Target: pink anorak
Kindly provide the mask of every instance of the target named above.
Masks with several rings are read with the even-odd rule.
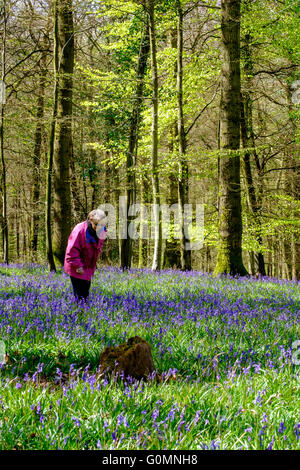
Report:
[[[88,231],[88,223],[86,221],[76,225],[69,236],[64,263],[64,271],[71,276],[76,278],[90,281],[95,271],[97,259],[102,250],[103,244],[106,237],[106,231],[103,230],[97,243],[93,238]],[[82,274],[77,273],[76,269],[80,268],[81,266],[84,270]]]

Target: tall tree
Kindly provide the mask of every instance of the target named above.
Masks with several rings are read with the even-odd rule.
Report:
[[[8,263],[9,250],[8,243],[8,230],[7,207],[7,196],[6,173],[6,164],[4,152],[4,128],[5,106],[5,89],[6,67],[6,39],[8,15],[8,7],[5,0],[4,0],[2,8],[3,20],[2,47],[2,62],[1,81],[0,86],[2,87],[1,94],[1,100],[0,104],[1,108],[0,135],[0,149],[1,155],[2,175],[1,179],[2,189],[2,220],[3,242],[3,258],[4,263]]]
[[[262,210],[262,182],[261,167],[256,147],[253,126],[253,78],[254,68],[251,44],[253,40],[250,32],[248,29],[243,36],[242,55],[242,61],[244,74],[244,78],[242,86],[241,103],[241,137],[243,148],[243,159],[245,178],[245,185],[249,210],[255,225],[256,233],[256,238],[258,249],[254,255],[255,267],[255,271],[262,275],[266,275],[263,251],[262,228],[261,220]],[[251,164],[252,160],[254,161],[259,183],[257,189],[255,186]],[[249,4],[247,0],[244,5],[245,10],[244,15],[248,14]]]
[[[155,0],[147,0],[146,4],[149,17],[149,28],[150,44],[151,66],[152,88],[152,125],[151,134],[152,138],[151,147],[151,169],[154,212],[154,231],[155,235],[153,260],[152,267],[153,271],[161,269],[162,255],[162,228],[161,213],[159,209],[160,203],[159,174],[158,176],[158,82],[157,59],[156,31],[155,24]]]
[[[191,251],[187,249],[188,240],[186,236],[186,232],[184,224],[184,207],[188,202],[188,164],[186,156],[186,136],[184,123],[183,106],[183,12],[181,2],[181,0],[176,0],[177,16],[177,108],[178,118],[177,122],[178,126],[179,173],[178,184],[178,194],[179,208],[181,215],[181,268],[184,270],[191,270]]]
[[[46,191],[46,240],[47,258],[50,271],[56,271],[55,261],[53,256],[52,235],[52,219],[51,215],[52,201],[52,184],[53,162],[54,150],[55,130],[57,113],[58,95],[58,83],[59,61],[59,50],[58,27],[58,11],[56,1],[54,4],[54,18],[53,25],[54,47],[54,82],[53,97],[52,116],[50,128],[49,145],[47,168]]]
[[[33,162],[33,172],[32,179],[33,181],[31,197],[32,206],[31,223],[30,248],[34,259],[36,255],[37,251],[40,213],[39,207],[40,193],[40,170],[42,146],[44,127],[44,123],[45,93],[47,69],[46,62],[47,56],[46,52],[44,52],[39,63],[40,69],[38,88],[36,120],[36,127],[34,135]],[[46,32],[43,37],[42,46],[46,50],[47,45]]]
[[[174,214],[172,214],[174,218],[170,220],[170,235],[169,239],[166,239],[164,253],[164,268],[181,268],[181,256],[179,240],[175,239],[174,234],[175,225]],[[167,202],[170,207],[174,204],[178,204],[178,185],[177,168],[172,168],[170,174],[169,174]],[[168,149],[171,156],[175,152],[178,136],[178,128],[177,115],[170,127],[169,136]],[[177,51],[177,32],[175,28],[172,28],[168,31],[169,47]],[[174,61],[174,69],[173,74],[175,83],[177,79],[177,56]]]
[[[299,142],[297,142],[297,126],[293,118],[293,110],[295,105],[292,101],[291,87],[288,87],[288,94],[289,118],[289,132],[292,138],[293,145],[292,146],[291,151],[288,156],[288,164],[292,169],[287,171],[285,178],[285,192],[294,199],[294,205],[300,201],[300,165],[297,165],[297,156],[299,153]],[[291,278],[294,280],[300,280],[300,242],[294,227],[291,236],[291,240],[285,244],[290,243],[291,261]],[[296,211],[292,211],[293,220],[293,224],[297,224],[297,215]]]
[[[222,58],[220,114],[220,157],[219,180],[219,239],[217,261],[214,273],[216,275],[225,273],[245,275],[247,273],[242,260],[242,224],[240,184],[240,157],[239,153],[240,143],[240,120],[241,98],[240,65],[240,14],[241,0],[221,0],[221,36]]]
[[[71,202],[70,179],[70,161],[72,153],[72,98],[73,84],[74,50],[73,8],[72,0],[55,0],[55,7],[57,14],[58,65],[57,75],[58,79],[57,100],[57,112],[55,130],[54,152],[53,156],[54,182],[54,196],[53,206],[54,210],[53,225],[53,253],[55,261],[62,266],[64,260],[64,256],[68,238],[71,228]]]
[[[140,45],[137,69],[137,83],[135,93],[135,98],[133,101],[133,107],[131,115],[130,130],[128,147],[126,159],[126,206],[127,227],[133,218],[128,214],[129,208],[135,201],[135,169],[140,119],[141,109],[143,101],[144,75],[145,76],[146,69],[150,46],[149,41],[149,25],[148,16],[147,14]],[[122,268],[131,268],[132,248],[132,241],[127,233],[127,237],[121,240],[120,263]]]
[[[147,266],[148,262],[149,241],[148,236],[147,230],[148,218],[148,210],[150,206],[151,198],[151,194],[150,183],[148,179],[148,175],[142,171],[141,177],[140,194],[141,209],[140,220],[140,227],[139,250],[138,267],[143,268]]]

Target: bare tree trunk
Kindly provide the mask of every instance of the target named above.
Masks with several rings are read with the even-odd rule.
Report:
[[[257,229],[257,241],[260,248],[256,254],[255,252],[255,259],[258,273],[262,275],[266,275],[265,268],[264,256],[262,251],[263,245],[261,230],[262,193],[260,189],[257,195],[252,175],[251,162],[251,156],[253,156],[256,166],[260,183],[259,188],[261,188],[262,181],[261,180],[260,164],[256,150],[253,130],[252,113],[252,103],[251,90],[252,86],[251,79],[253,75],[253,64],[250,47],[251,37],[247,32],[244,39],[243,54],[243,59],[245,74],[245,89],[243,94],[243,98],[241,102],[241,135],[244,152],[243,157],[245,177],[248,205]],[[247,150],[251,147],[251,151]]]
[[[80,193],[79,186],[77,181],[75,164],[74,160],[73,143],[71,143],[72,147],[70,158],[70,180],[71,188],[72,204],[74,209],[73,211],[74,215],[75,223],[79,223],[82,219],[86,215],[84,206],[83,205],[80,198]]]
[[[173,268],[180,269],[182,265],[181,264],[181,254],[179,240],[174,237],[174,228],[175,218],[173,217],[173,213],[170,213],[172,217],[170,221],[170,239],[167,239],[166,241],[164,253],[164,268]],[[173,173],[169,177],[169,192],[167,200],[169,207],[174,204],[178,204],[178,179]]]
[[[74,50],[73,13],[72,0],[55,0],[55,6],[57,13],[57,32],[59,61],[58,66],[58,98],[53,161],[54,173],[54,199],[53,206],[54,210],[53,227],[53,253],[55,260],[58,264],[63,265],[66,247],[71,228],[71,202],[70,179],[70,160],[72,152],[72,94],[73,84]]]
[[[285,180],[285,189],[287,193],[292,196],[295,201],[299,203],[300,197],[300,172],[299,165],[297,165],[297,155],[299,152],[299,145],[294,144],[292,148],[292,155],[289,155],[289,165],[294,166],[294,170],[288,170]],[[291,257],[290,256],[291,268],[291,278],[294,280],[300,280],[300,243],[294,228],[292,235],[291,234],[290,247],[286,250],[290,251]],[[293,140],[297,133],[296,123],[290,118],[290,127]],[[292,114],[293,110],[293,106],[291,94],[291,90],[288,88],[288,96],[289,110]],[[295,210],[292,213],[294,220],[297,220],[297,214]]]
[[[144,227],[146,228],[148,221],[148,209],[150,205],[150,201],[149,198],[150,194],[150,190],[148,180],[146,175],[142,174],[142,179],[140,191],[141,206],[140,222],[141,220],[140,227],[139,250],[139,256],[138,267],[143,268],[147,266],[148,262],[148,253],[149,237],[144,236]]]
[[[174,227],[175,219],[172,211],[170,222],[170,238],[165,240],[164,259],[163,267],[168,268],[181,268],[181,260],[180,241],[174,238]],[[178,204],[178,178],[173,171],[169,174],[167,205],[171,206],[174,204]],[[176,119],[170,130],[168,149],[171,157],[176,147],[178,138],[178,121],[176,115]],[[177,50],[177,32],[174,28],[169,31],[169,43],[170,47]],[[177,81],[177,57],[174,63],[174,81]]]
[[[47,173],[46,192],[46,238],[47,256],[49,268],[52,271],[56,271],[56,268],[53,253],[51,228],[51,223],[52,219],[51,215],[52,199],[52,181],[53,165],[54,149],[55,131],[57,114],[58,100],[58,84],[59,62],[59,50],[58,27],[58,14],[56,2],[55,1],[54,8],[54,80],[53,103],[52,117],[50,129],[48,163]]]
[[[33,259],[35,259],[37,251],[39,226],[40,212],[39,204],[40,192],[40,167],[41,159],[42,141],[44,126],[43,122],[44,116],[45,85],[47,72],[46,63],[46,54],[43,54],[40,65],[41,65],[38,90],[37,107],[36,120],[37,120],[34,139],[33,164],[33,181],[31,197],[32,205],[30,248]],[[45,46],[46,39],[45,35],[43,43]]]
[[[210,269],[211,257],[211,251],[209,245],[206,245],[206,251],[205,249],[206,254],[205,256],[206,262],[205,271],[209,273],[211,268]]]
[[[104,180],[104,184],[102,185],[101,198],[101,203],[107,204],[111,203],[111,188],[114,187],[114,177],[112,167],[108,162],[111,158],[111,152],[106,151],[105,161],[102,166],[104,174],[102,180]],[[104,243],[103,249],[101,257],[104,264],[112,264],[111,255],[114,251],[114,246],[112,241],[109,243]],[[99,184],[96,180],[97,178],[95,174],[92,186],[93,190],[92,197],[92,209],[96,208],[97,198],[99,198],[99,192],[98,190]],[[96,154],[94,157],[95,166],[96,164]]]
[[[292,240],[292,280],[296,280],[300,279],[300,257],[299,242],[296,242],[295,236],[293,233]]]
[[[5,98],[3,95],[3,99],[0,104],[1,108],[0,135],[0,150],[1,154],[2,176],[1,180],[2,186],[2,221],[3,243],[3,262],[8,264],[9,260],[9,248],[8,231],[7,208],[7,198],[6,175],[6,164],[4,152],[4,127],[5,105]],[[8,14],[7,9],[6,0],[3,0],[3,25],[2,48],[2,63],[1,82],[4,86],[6,74],[6,30],[8,18]]]
[[[257,228],[258,233],[257,238],[258,244],[261,248],[255,255],[256,264],[258,273],[264,276],[266,275],[265,268],[264,256],[262,250],[263,243],[261,233],[261,197],[259,198],[257,197],[253,180],[251,166],[250,156],[250,152],[248,151],[249,143],[246,124],[247,121],[245,117],[244,104],[242,101],[241,106],[241,130],[243,147],[244,151],[243,158],[245,178],[245,182],[247,197],[248,206],[254,222]],[[245,108],[249,105],[245,103]]]
[[[177,16],[177,101],[178,123],[179,167],[178,190],[178,196],[179,208],[181,216],[181,242],[180,246],[181,256],[181,268],[184,270],[191,270],[191,251],[187,249],[188,245],[189,245],[184,224],[184,205],[188,203],[188,164],[186,156],[186,138],[184,126],[183,105],[183,87],[182,83],[183,79],[183,13],[181,4],[181,0],[176,0]]]
[[[91,150],[90,148],[90,156],[91,160],[89,172],[90,183],[92,188],[91,204],[90,209],[92,210],[96,207],[97,193],[99,187],[99,183],[97,181],[97,173],[95,168],[96,166],[96,150],[92,148]],[[106,179],[107,167],[107,163],[104,164],[105,179]],[[105,198],[103,198],[104,202],[106,202]],[[105,186],[106,188],[106,183]]]
[[[138,136],[141,108],[143,101],[144,78],[146,70],[150,47],[149,40],[149,25],[148,16],[147,16],[141,41],[137,69],[137,83],[131,118],[130,133],[126,164],[126,199],[127,209],[126,207],[127,228],[132,221],[133,217],[129,215],[129,208],[135,201],[135,169],[138,140]],[[127,233],[127,237],[121,240],[120,264],[122,268],[131,268],[132,248],[132,241]]]
[[[16,247],[17,259],[19,259],[20,255],[20,222],[19,224],[20,219],[18,214],[20,213],[20,204],[19,199],[20,197],[18,192],[15,197],[14,206],[16,216],[15,221],[15,225],[16,243]]]
[[[217,275],[225,273],[247,275],[242,259],[242,224],[240,182],[240,158],[239,154],[240,142],[240,109],[241,105],[240,76],[240,0],[221,0],[221,16],[222,50],[223,55],[220,112],[220,155],[219,208],[219,240],[217,261],[214,273]]]
[[[121,249],[120,244],[121,244],[120,233],[120,227],[119,212],[119,208],[120,188],[120,184],[119,169],[114,166],[113,167],[113,177],[114,185],[113,183],[114,191],[114,202],[116,210],[117,217],[116,220],[116,225],[117,237],[116,244],[118,248],[118,256],[120,262],[120,253]]]
[[[158,77],[157,70],[156,47],[155,17],[154,8],[154,0],[147,0],[147,7],[149,18],[150,53],[151,55],[152,89],[152,134],[151,157],[152,179],[153,198],[154,210],[154,223],[155,231],[154,250],[152,267],[152,271],[161,270],[162,254],[162,234],[161,211],[159,210],[160,202],[159,177],[158,174]]]

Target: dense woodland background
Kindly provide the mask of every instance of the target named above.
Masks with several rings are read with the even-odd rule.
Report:
[[[157,240],[107,240],[101,262],[121,266],[194,268],[206,271],[261,274],[299,280],[300,267],[299,240],[300,181],[299,150],[299,44],[300,2],[292,0],[163,1],[87,0],[1,0],[1,78],[6,86],[6,100],[1,106],[1,257],[4,262],[22,261],[47,262],[52,270],[62,262],[67,239],[73,226],[86,218],[88,212],[104,202],[117,206],[119,196],[127,195],[129,204],[135,201],[146,203],[203,203],[205,207],[205,240],[202,250],[187,252],[183,243],[173,239],[160,242],[160,219],[156,220]],[[237,259],[242,234],[243,263]],[[225,267],[220,254],[230,259]]]

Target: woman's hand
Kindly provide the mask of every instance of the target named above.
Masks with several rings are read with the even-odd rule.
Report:
[[[83,274],[84,271],[82,267],[78,268],[76,270],[77,273],[82,274]]]

